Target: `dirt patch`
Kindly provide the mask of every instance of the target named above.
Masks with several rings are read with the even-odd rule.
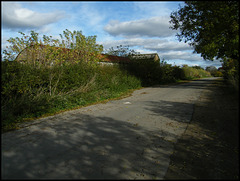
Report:
[[[195,105],[192,119],[181,139],[180,138],[175,146],[175,150],[171,157],[171,161],[167,172],[164,179],[239,179],[239,115],[238,110],[239,112],[238,94],[232,90],[229,86],[225,85],[223,80],[218,79],[208,88],[210,89],[204,91]]]

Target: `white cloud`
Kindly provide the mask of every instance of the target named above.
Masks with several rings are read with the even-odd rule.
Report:
[[[144,37],[142,36],[149,37],[157,37],[162,38],[171,36],[177,33],[176,32],[176,31],[169,29],[170,24],[169,23],[170,18],[166,16],[162,16],[160,17],[152,17],[152,18],[136,20],[132,21],[120,22],[116,20],[112,21],[109,22],[104,28],[104,30],[113,36],[120,36],[129,38],[130,37]]]
[[[179,51],[171,50],[169,51],[160,53],[160,56],[167,60],[176,60],[178,59],[190,61],[199,61],[204,60],[197,54],[193,54],[192,52],[184,51]]]
[[[54,23],[65,17],[65,13],[62,11],[58,11],[47,13],[41,13],[25,8],[22,7],[19,3],[7,2],[3,2],[1,3],[2,7],[2,24],[3,28],[10,29],[20,29],[39,28],[49,24]]]
[[[128,39],[116,40],[112,40],[100,42],[98,43],[103,44],[104,48],[106,49],[120,45],[134,47],[134,46],[138,46],[149,51],[160,52],[176,51],[180,51],[191,50],[191,48],[188,44],[181,42],[177,42],[171,41],[164,39],[156,39],[150,38],[152,39],[134,38],[130,38]]]
[[[210,60],[205,60],[199,55],[201,54],[193,54],[192,52],[188,51],[172,51],[171,49],[171,51],[160,53],[159,54],[159,55],[161,59],[163,58],[169,63],[175,63],[178,65],[180,65],[187,64],[191,66],[198,65],[205,68],[207,66],[211,66],[221,67],[221,63],[222,64],[219,60],[209,61]]]
[[[105,17],[104,14],[99,12],[94,6],[90,6],[89,4],[81,4],[80,10],[79,12],[81,17],[77,17],[79,18],[86,23],[91,26],[99,26],[97,25],[101,24]]]
[[[192,49],[188,44],[181,42],[165,41],[167,42],[160,42],[157,44],[144,45],[144,48],[147,49],[151,50],[155,50],[159,52],[163,52],[172,50],[177,51],[179,51],[192,50]]]
[[[150,44],[157,41],[157,39],[148,39],[136,38],[132,38],[130,39],[114,40],[102,41],[104,42],[99,42],[99,44],[102,44],[106,50],[107,49],[113,47],[115,47],[119,45],[126,46],[141,46],[147,43]]]
[[[143,49],[136,49],[135,51],[140,53],[141,54],[147,54],[156,53],[158,52],[154,51]]]

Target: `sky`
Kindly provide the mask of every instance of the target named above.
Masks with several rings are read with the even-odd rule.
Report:
[[[221,67],[221,62],[216,60],[214,61],[206,61],[198,54],[193,53],[193,48],[186,43],[178,41],[176,35],[178,31],[170,29],[170,13],[179,9],[179,5],[184,6],[184,2],[180,1],[92,1],[11,1],[1,1],[1,39],[2,51],[8,44],[7,40],[11,37],[21,37],[19,31],[29,34],[31,30],[38,32],[40,37],[46,35],[60,39],[59,34],[62,34],[65,29],[72,31],[82,31],[83,35],[88,36],[97,36],[97,43],[102,44],[105,50],[107,50],[112,47],[115,48],[120,45],[125,46],[129,46],[129,48],[141,53],[158,53],[160,59],[165,61],[170,64],[180,66],[184,64],[191,66],[197,65],[202,67],[211,66]]]

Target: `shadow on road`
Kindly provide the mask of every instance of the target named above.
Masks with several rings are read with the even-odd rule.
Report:
[[[94,117],[87,115],[71,114],[68,119],[59,117],[54,119],[50,122],[44,122],[31,128],[26,128],[4,134],[2,140],[2,179],[11,178],[65,178],[89,179],[110,178],[118,179],[151,178],[158,178],[159,174],[163,177],[169,163],[169,152],[173,145],[171,142],[164,140],[158,132],[150,132],[139,126],[107,117]],[[53,123],[58,121],[58,124]]]
[[[16,178],[23,179],[28,178],[33,179],[48,178],[61,179],[159,179],[163,178],[167,170],[169,163],[169,157],[172,153],[174,143],[171,138],[176,138],[181,132],[185,130],[187,122],[191,119],[193,107],[192,103],[165,101],[146,101],[143,108],[147,112],[149,117],[154,118],[157,126],[150,129],[147,121],[142,125],[135,122],[134,124],[127,120],[115,119],[105,116],[91,116],[87,114],[81,114],[73,111],[47,118],[38,124],[15,131],[3,134],[2,137],[2,179],[12,179]],[[187,83],[178,86],[178,88],[200,88],[204,84],[209,84],[209,82],[201,79],[191,84]],[[195,148],[201,150],[201,146]],[[175,133],[179,130],[178,134]]]
[[[222,80],[215,80],[213,87],[202,95],[200,99],[196,104],[192,120],[184,134],[175,146],[175,150],[173,155],[171,155],[171,162],[167,173],[164,178],[169,179],[239,179],[239,111],[239,107],[238,98],[227,91],[228,88],[223,84]]]
[[[165,101],[161,100],[162,101],[152,101],[146,102],[146,105],[150,106],[146,108],[146,109],[151,111],[153,115],[158,115],[163,116],[175,121],[179,122],[188,123],[191,119],[193,107],[193,104],[188,103],[178,102]]]

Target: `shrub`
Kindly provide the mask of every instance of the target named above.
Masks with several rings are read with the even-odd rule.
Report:
[[[215,75],[213,76],[218,77],[223,77],[223,73],[220,71],[216,71]]]
[[[239,64],[238,60],[232,59],[224,59],[223,62],[223,78],[228,82],[233,85],[236,90],[238,91],[239,89]]]
[[[43,67],[39,68],[32,66],[29,64],[22,64],[18,62],[1,62],[2,74],[1,108],[2,122],[2,129],[5,130],[13,129],[15,124],[22,121],[26,118],[35,118],[47,114],[52,114],[59,111],[67,109],[71,109],[79,106],[83,106],[94,102],[116,97],[129,90],[139,88],[141,84],[140,80],[134,76],[116,66],[100,66],[96,64],[90,64],[86,62],[81,62],[74,64],[57,65],[50,67]]]
[[[182,69],[183,70],[181,79],[185,79],[189,80],[194,78],[198,78],[209,77],[211,76],[210,72],[206,71],[205,70],[186,66],[183,66]]]

